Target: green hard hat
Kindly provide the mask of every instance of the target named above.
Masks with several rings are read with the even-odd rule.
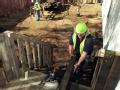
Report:
[[[78,23],[75,28],[75,32],[78,33],[85,33],[87,30],[87,25],[83,22],[82,21]]]
[[[35,1],[39,3],[40,1],[41,0],[37,0]]]

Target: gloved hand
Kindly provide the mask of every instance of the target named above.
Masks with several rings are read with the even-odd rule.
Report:
[[[74,72],[77,70],[80,65],[81,64],[77,63],[74,65]]]

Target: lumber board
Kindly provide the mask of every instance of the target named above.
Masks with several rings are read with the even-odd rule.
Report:
[[[32,52],[30,46],[30,42],[25,41],[26,50],[27,56],[27,60],[29,69],[33,69],[34,68],[33,63],[32,56]]]
[[[26,56],[27,58],[26,54],[25,49],[24,41],[20,39],[17,39],[18,46],[19,52],[19,56],[22,66],[22,71],[24,74],[26,70],[28,70],[27,66],[26,68],[27,63]]]
[[[69,64],[67,68],[63,78],[62,79],[61,83],[60,84],[60,90],[67,90],[69,79],[70,81],[71,72],[72,74],[73,69],[76,59],[76,57],[74,56],[72,56]]]
[[[7,52],[9,53],[11,57],[11,61],[13,62],[13,68],[15,72],[15,75],[17,79],[19,78],[21,73],[20,68],[20,61],[18,57],[18,53],[17,46],[15,43],[15,42],[14,38],[16,37],[12,37],[10,36],[11,37],[6,36],[6,40],[7,38],[6,42],[7,40],[6,47],[8,47],[10,47],[6,49],[10,51]],[[10,46],[8,46],[8,45],[9,45]]]
[[[116,56],[114,60],[113,64],[111,68],[111,70],[108,76],[103,90],[115,90],[115,89],[120,78],[120,56]]]
[[[37,53],[37,48],[35,43],[31,43],[32,48],[32,52],[33,58],[34,69],[37,69],[38,68],[38,64]]]
[[[37,48],[38,54],[37,52],[38,60],[38,68],[40,69],[42,65],[41,52],[42,54],[40,44],[37,44]]]
[[[114,55],[112,56],[108,53],[107,52],[110,52],[108,51],[107,51],[105,55],[104,59],[103,60],[103,64],[101,66],[100,72],[99,72],[97,80],[95,86],[94,90],[103,90],[104,86],[110,71],[114,60]]]

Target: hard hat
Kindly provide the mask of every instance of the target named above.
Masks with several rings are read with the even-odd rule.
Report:
[[[78,23],[75,28],[75,32],[78,33],[85,33],[87,30],[87,25],[83,22],[82,21]]]
[[[39,3],[40,1],[41,0],[37,0],[35,1]]]

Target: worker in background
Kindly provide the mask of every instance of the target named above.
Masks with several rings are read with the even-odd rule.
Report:
[[[77,0],[77,16],[80,16],[80,8],[82,7],[86,4],[87,0]]]
[[[74,31],[75,32],[71,34],[69,42],[69,52],[70,56],[71,56],[75,55],[76,57],[76,62],[74,66],[74,74],[76,78],[77,78],[81,77],[87,64],[88,64],[88,60],[93,50],[93,39],[91,35],[88,31],[88,29],[86,25],[83,21],[80,21],[76,26]]]
[[[35,17],[37,22],[38,21],[40,20],[40,0],[36,0],[35,4],[34,2],[34,7],[33,8],[35,12]]]

